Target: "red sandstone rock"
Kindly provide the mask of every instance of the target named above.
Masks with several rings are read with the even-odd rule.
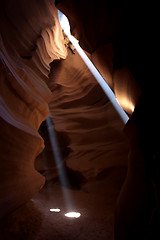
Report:
[[[48,105],[51,95],[50,91],[45,83],[50,70],[49,63],[56,59],[65,58],[67,53],[64,44],[63,36],[58,19],[57,8],[49,1],[35,1],[29,2],[25,1],[5,1],[1,2],[0,15],[0,71],[0,119],[1,123],[0,138],[0,151],[1,157],[0,166],[1,172],[0,195],[0,205],[2,210],[0,214],[0,219],[22,204],[35,194],[44,185],[44,178],[34,170],[34,161],[37,156],[42,150],[44,146],[43,140],[37,132],[42,121],[46,119],[49,112]]]

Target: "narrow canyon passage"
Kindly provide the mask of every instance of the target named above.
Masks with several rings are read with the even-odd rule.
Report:
[[[91,240],[159,240],[160,212],[160,155],[158,138],[160,134],[159,121],[157,114],[159,93],[156,62],[158,45],[156,43],[157,21],[149,15],[158,7],[153,4],[141,3],[137,1],[118,1],[104,0],[100,1],[82,0],[39,0],[5,0],[1,3],[0,12],[0,186],[0,240]],[[66,15],[69,21],[70,31],[66,32],[61,23],[60,12]],[[77,52],[83,53],[82,48],[85,52],[84,61],[90,58],[88,68]],[[125,118],[117,114],[118,109],[123,111]],[[93,76],[89,69],[90,65],[95,70]],[[107,91],[102,87],[107,85]],[[74,218],[67,217],[74,214]]]
[[[53,97],[49,105],[50,111],[57,135],[59,141],[59,145],[67,171],[67,176],[70,184],[66,186],[62,186],[58,180],[57,168],[54,159],[47,128],[42,126],[40,132],[45,142],[45,148],[42,154],[39,155],[35,162],[35,166],[38,171],[46,177],[46,183],[42,190],[25,205],[17,210],[7,219],[1,224],[2,234],[7,239],[44,239],[48,240],[53,239],[65,240],[70,239],[90,239],[113,240],[114,216],[116,201],[120,190],[126,175],[127,166],[128,146],[123,130],[123,123],[111,104],[88,69],[77,53],[74,54],[68,49],[68,56],[66,60],[52,62],[52,69],[48,83],[49,87],[52,91]],[[78,219],[70,219],[63,216],[67,211],[67,204],[63,195],[64,189],[72,200],[72,211],[80,212],[82,216]],[[50,212],[50,208],[58,208],[62,210],[58,213]]]
[[[68,154],[65,158],[65,161],[68,167],[75,171],[80,171],[87,180],[98,175],[103,169],[110,167],[115,167],[127,164],[127,160],[128,146],[123,131],[124,126],[120,118],[104,93],[85,64],[77,53],[73,55],[69,50],[69,54],[66,60],[58,62],[52,66],[53,71],[48,82],[49,86],[53,93],[53,98],[49,105],[52,118],[57,132],[59,132],[67,141],[66,146],[68,150]],[[62,144],[64,149],[64,144]]]

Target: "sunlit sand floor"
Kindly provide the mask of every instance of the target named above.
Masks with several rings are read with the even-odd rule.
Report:
[[[114,238],[113,234],[114,222],[114,213],[117,197],[124,179],[126,172],[126,167],[118,167],[106,170],[106,171],[103,175],[96,179],[83,184],[80,190],[65,188],[67,192],[72,200],[71,209],[69,209],[64,199],[63,192],[64,188],[60,186],[59,182],[48,182],[38,194],[34,197],[25,205],[18,209],[0,224],[1,235],[0,239],[33,240],[39,240],[37,239],[46,240],[85,240],[89,239],[94,240],[113,240]],[[80,218],[69,218],[64,215],[70,210],[81,214]],[[60,209],[60,211],[55,212],[51,212],[50,209],[56,209]]]

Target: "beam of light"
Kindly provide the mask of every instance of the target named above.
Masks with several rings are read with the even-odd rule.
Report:
[[[62,28],[66,34],[66,35],[70,35],[70,25],[67,17],[59,10],[58,11],[58,17],[60,24]]]
[[[69,185],[66,172],[62,158],[60,151],[58,142],[55,129],[50,115],[49,116],[46,120],[46,122],[50,139],[51,146],[55,161],[58,172],[59,178],[62,185],[63,186],[67,184],[69,187]],[[77,212],[73,212],[74,205],[70,194],[66,188],[62,187],[63,194],[66,206],[68,212],[64,215],[67,217],[72,218],[76,218],[80,217],[81,214]],[[51,212],[59,213],[61,210],[58,208],[51,208],[50,211]],[[72,213],[71,211],[72,208]]]
[[[60,151],[58,142],[56,134],[53,123],[50,116],[46,119],[46,122],[50,139],[51,146],[55,161],[58,172],[60,182],[61,182],[63,194],[65,202],[67,209],[71,209],[73,208],[73,204],[71,196],[66,188],[62,186],[69,186],[69,185],[66,172],[62,158]]]
[[[101,75],[99,72],[87,56],[83,50],[80,46],[77,39],[72,36],[70,32],[70,29],[69,22],[66,16],[62,13],[58,10],[59,15],[58,13],[60,23],[63,30],[81,57],[93,75],[103,90],[114,107],[124,123],[125,125],[129,119],[128,115],[126,113],[120,105],[117,100],[114,93],[113,92]],[[62,16],[64,15],[64,17]],[[63,18],[63,22],[62,20]]]
[[[78,218],[82,215],[78,212],[69,212],[63,215],[67,216],[65,217],[72,218]]]
[[[59,213],[61,210],[58,208],[53,209],[55,208],[53,208],[49,210],[51,211],[49,212],[54,212]]]

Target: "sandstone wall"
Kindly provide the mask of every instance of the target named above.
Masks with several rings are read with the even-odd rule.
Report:
[[[43,140],[37,132],[42,121],[46,119],[49,112],[48,107],[48,103],[51,97],[51,93],[45,82],[47,80],[50,69],[49,63],[56,59],[65,58],[67,53],[64,45],[62,32],[57,17],[57,10],[52,2],[48,0],[40,1],[14,1],[10,0],[8,1],[1,1],[0,16],[0,109],[0,155],[1,153],[0,166],[1,173],[0,178],[0,205],[2,210],[0,216],[1,218],[33,196],[43,185],[45,180],[34,168],[34,161],[37,156],[42,150],[44,146]]]

